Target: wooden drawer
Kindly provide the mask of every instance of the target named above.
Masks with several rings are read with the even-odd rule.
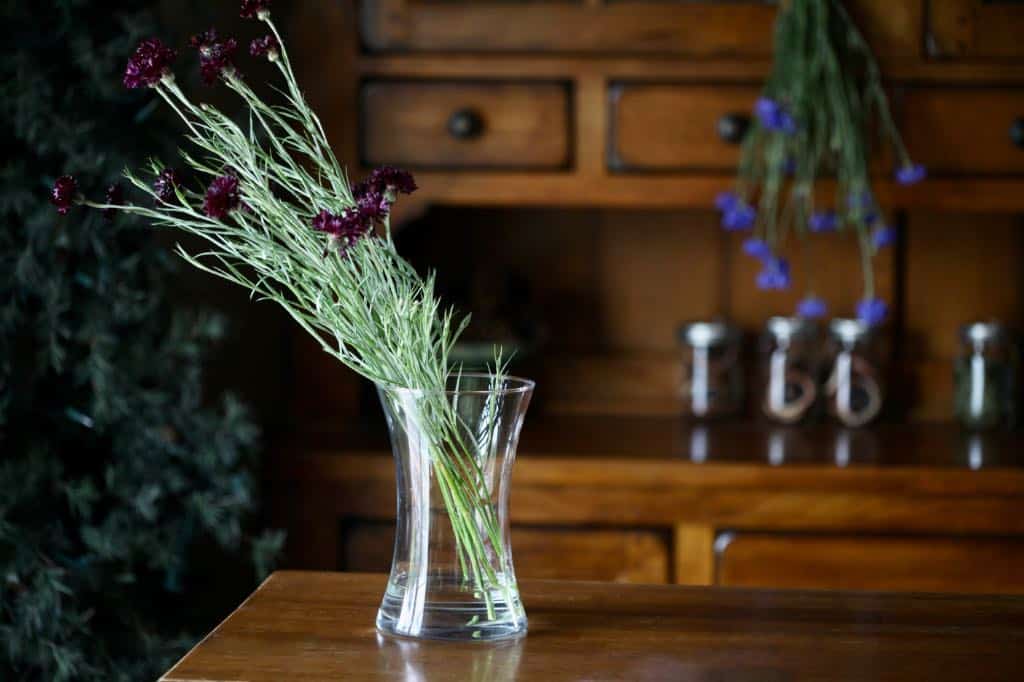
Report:
[[[361,27],[364,44],[373,51],[525,52],[542,53],[661,54],[703,57],[769,57],[772,53],[772,35],[777,3],[760,0],[624,0],[585,2],[578,0],[531,0],[527,3],[504,0],[375,0],[361,3]],[[857,0],[850,2],[850,11],[875,49],[885,55],[918,55],[921,42],[921,0]]]
[[[568,85],[554,83],[445,82],[368,82],[362,88],[362,157],[367,165],[394,164],[409,167],[460,169],[558,169],[570,166],[570,110]]]
[[[912,158],[927,165],[930,172],[937,174],[1024,174],[1024,148],[1010,139],[1013,126],[1024,126],[1024,89],[996,88],[921,88],[905,90],[901,98],[901,114],[903,135]]]
[[[929,54],[936,57],[965,59],[976,58],[999,58],[1012,59],[1024,56],[1024,5],[1017,0],[928,0],[926,35]]]
[[[741,122],[747,121],[759,91],[757,87],[713,85],[647,84],[615,83],[609,90],[610,108],[610,127],[608,132],[609,166],[616,171],[710,170],[734,173],[740,148],[738,140],[728,141],[719,134],[719,122],[725,116]]]
[[[993,593],[1024,593],[1024,540],[1012,539],[918,537],[869,537],[738,533],[720,536],[716,544],[717,564],[717,584],[728,586],[779,588],[875,590]]]
[[[670,575],[668,536],[651,530],[608,530],[565,528],[514,527],[512,531],[513,558],[518,578],[544,578],[649,583],[668,583]],[[382,572],[389,570],[393,548],[394,522],[358,521],[345,524],[342,529],[340,568],[347,571]]]

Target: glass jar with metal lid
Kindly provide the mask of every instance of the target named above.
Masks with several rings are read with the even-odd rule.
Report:
[[[1016,399],[1018,356],[1010,332],[999,322],[974,322],[963,325],[959,331],[960,351],[954,365],[954,410],[957,417],[966,427],[973,429],[984,429],[1014,425],[1016,414]]]
[[[884,404],[884,383],[877,332],[874,328],[856,319],[832,319],[829,326],[828,361],[828,372],[824,387],[824,395],[829,413],[846,426],[855,427],[866,425],[878,416]]]
[[[813,321],[795,317],[772,317],[767,321],[760,343],[759,401],[762,413],[771,420],[787,424],[798,423],[810,416],[818,400],[817,378],[820,349],[817,325]]]
[[[679,394],[683,414],[700,418],[728,416],[737,413],[741,407],[743,378],[740,360],[740,334],[736,328],[722,321],[693,321],[682,325],[678,332],[681,354],[682,373]]]

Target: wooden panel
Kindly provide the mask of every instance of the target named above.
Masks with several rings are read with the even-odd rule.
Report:
[[[770,57],[776,3],[753,0],[728,1],[714,0],[614,0],[608,1],[534,0],[530,2],[405,0],[376,0],[362,3],[363,40],[371,50],[384,51],[563,52],[614,54],[666,54],[703,57]],[[921,40],[921,4],[919,0],[856,0],[849,9],[868,40],[881,55],[917,56]]]
[[[912,367],[915,380],[912,417],[928,419],[952,418],[952,362],[958,351],[958,327],[965,322],[978,319],[999,319],[1013,328],[1020,328],[1024,322],[1024,241],[1020,218],[974,214],[910,213],[907,236],[905,356]]]
[[[739,156],[739,145],[724,142],[717,133],[717,123],[725,114],[748,117],[759,91],[757,87],[727,86],[644,85],[619,83],[610,88],[611,123],[608,144],[610,152],[609,165],[616,170],[685,170],[706,169],[734,172]]]
[[[1024,117],[1024,89],[998,88],[979,88],[973,89],[915,88],[904,92],[900,107],[904,140],[912,157],[928,166],[933,174],[1024,174],[1024,149],[1011,142],[1010,131],[1016,120]]]
[[[679,524],[674,527],[674,553],[675,559],[674,582],[678,584],[699,585],[709,585],[714,583],[714,553],[713,544],[715,537],[713,529],[708,526]]]
[[[700,56],[763,56],[771,54],[771,29],[776,9],[761,2],[718,3],[707,0],[691,2],[613,2],[594,6],[562,1],[519,3],[485,1],[437,3],[414,0],[376,0],[362,3],[363,40],[373,50],[469,51],[513,52],[528,51],[551,52],[577,52],[666,53]]]
[[[665,583],[669,580],[670,564],[667,534],[649,530],[613,530],[525,527],[513,526],[512,533],[513,560],[518,578],[536,578],[648,583]],[[356,521],[343,525],[341,546],[341,570],[385,572],[390,569],[394,532],[394,522]]]
[[[545,83],[391,82],[370,82],[362,88],[362,153],[364,161],[370,165],[395,164],[412,167],[498,168],[553,169],[567,167],[570,163],[568,87],[561,84]],[[449,132],[449,120],[459,112],[467,112],[479,121],[480,131],[463,138]]]
[[[786,588],[926,591],[980,593],[1024,593],[1024,539],[862,537],[810,536],[738,533],[719,543],[717,584],[729,586]]]
[[[1020,39],[1024,32],[1024,5],[1014,0],[928,0],[926,36],[929,53],[934,56],[953,58],[1002,58],[1011,59],[1024,56],[1024,42]]]

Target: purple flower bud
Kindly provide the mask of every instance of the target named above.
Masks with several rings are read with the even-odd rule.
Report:
[[[119,206],[124,204],[124,198],[123,187],[118,183],[114,183],[109,185],[106,191],[105,203],[112,206]],[[103,217],[108,221],[112,220],[116,209],[110,208],[103,208],[102,213]]]
[[[895,229],[887,226],[881,226],[872,233],[872,244],[876,250],[890,246],[895,243],[897,234]]]
[[[405,194],[411,194],[418,188],[411,173],[391,166],[381,166],[372,172],[367,182],[372,187],[383,193],[391,192]]]
[[[819,319],[825,317],[827,313],[827,304],[823,299],[813,296],[808,296],[797,303],[796,314],[800,317],[807,319]]]
[[[898,169],[895,174],[896,180],[899,184],[909,186],[917,183],[925,179],[927,172],[925,166],[921,164],[908,163]]]
[[[158,199],[163,202],[168,202],[175,197],[176,188],[180,182],[177,174],[174,169],[166,168],[158,174],[153,183],[153,188]]]
[[[248,19],[257,18],[262,19],[261,13],[269,13],[269,9],[271,2],[270,0],[242,0],[241,4],[240,17]]]
[[[856,308],[857,316],[861,321],[870,326],[874,326],[879,324],[885,320],[887,313],[887,304],[881,299],[876,298],[870,299],[865,298],[858,302]]]
[[[212,181],[205,194],[203,210],[207,216],[217,219],[221,219],[225,217],[232,211],[238,208],[240,204],[240,191],[238,178],[232,175],[225,175],[216,178]]]
[[[755,238],[745,240],[742,246],[743,251],[748,255],[760,259],[765,260],[771,257],[772,253],[771,247],[763,240]]]
[[[255,39],[250,43],[250,54],[254,57],[269,56],[272,61],[278,56],[280,46],[276,38],[272,35],[267,35],[263,37]]]
[[[161,80],[164,75],[170,72],[170,67],[176,57],[176,51],[166,46],[158,38],[151,38],[141,42],[128,62],[123,79],[123,83],[126,88],[133,89],[145,86],[153,87]]]
[[[727,231],[742,231],[750,229],[754,225],[756,218],[756,212],[753,207],[741,202],[737,202],[737,204],[723,213],[721,220],[721,226]]]
[[[808,227],[810,231],[815,233],[834,232],[838,227],[838,217],[834,210],[815,212],[808,218]]]
[[[789,262],[782,258],[770,258],[765,261],[764,269],[757,275],[756,282],[759,289],[766,290],[785,290],[791,285]]]
[[[724,212],[729,210],[736,206],[741,201],[735,192],[727,191],[718,193],[715,199],[715,205],[718,210]]]
[[[207,85],[213,85],[221,75],[235,73],[235,67],[233,61],[233,54],[237,48],[237,42],[232,37],[221,41],[215,29],[212,29],[192,37],[189,42],[191,46],[199,50],[200,70],[203,82]]]
[[[57,178],[50,194],[50,202],[56,207],[57,211],[60,215],[66,215],[71,207],[75,202],[77,190],[77,183],[74,177],[69,175],[64,175]]]

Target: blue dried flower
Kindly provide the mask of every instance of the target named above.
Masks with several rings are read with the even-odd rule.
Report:
[[[752,228],[756,219],[756,212],[753,207],[739,201],[737,204],[723,213],[721,221],[721,226],[728,231],[743,231]]]
[[[756,238],[750,238],[743,242],[742,249],[746,254],[759,259],[765,260],[771,257],[772,253],[771,247],[763,240]]]
[[[838,217],[835,211],[829,210],[825,211],[815,212],[808,218],[808,227],[810,231],[815,233],[834,232],[838,227]]]
[[[896,170],[895,177],[897,182],[902,185],[912,185],[924,180],[927,174],[925,166],[921,164],[908,163]]]
[[[896,241],[897,234],[895,229],[887,226],[881,226],[872,233],[872,244],[876,250],[890,246]]]
[[[796,122],[791,115],[781,104],[770,98],[761,97],[755,102],[754,112],[764,128],[793,135],[797,130]]]
[[[800,317],[807,319],[819,319],[825,317],[828,311],[826,302],[822,299],[812,295],[806,297],[799,302],[796,309],[796,314]]]
[[[887,305],[882,299],[876,298],[866,298],[858,302],[856,308],[858,319],[870,326],[874,326],[879,324],[885,320],[888,311]]]
[[[740,197],[734,192],[728,191],[718,193],[715,199],[715,205],[718,210],[724,212],[734,208],[740,201]]]
[[[766,290],[783,290],[788,289],[791,283],[790,273],[790,269],[788,261],[782,258],[770,258],[766,259],[764,269],[757,275],[756,282],[759,289]]]

